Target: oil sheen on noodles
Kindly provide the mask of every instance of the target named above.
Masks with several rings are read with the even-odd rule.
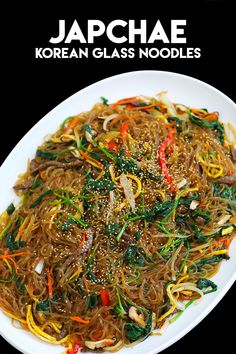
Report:
[[[139,96],[125,98],[111,104],[105,97],[89,111],[67,118],[56,132],[38,148],[34,159],[29,163],[27,171],[20,176],[14,187],[15,192],[21,197],[19,205],[10,204],[0,219],[0,306],[5,314],[44,341],[65,346],[65,353],[74,354],[80,351],[117,351],[122,347],[136,344],[150,335],[161,334],[168,325],[178,319],[187,307],[208,293],[217,291],[217,285],[209,279],[217,272],[221,260],[227,260],[230,243],[235,235],[236,215],[236,153],[235,148],[236,134],[232,124],[222,125],[217,112],[210,112],[205,108],[190,108],[181,104],[172,103],[163,91],[154,98]]]

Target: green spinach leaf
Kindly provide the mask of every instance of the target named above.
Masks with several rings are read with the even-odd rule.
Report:
[[[134,162],[130,157],[129,159],[125,157],[124,156],[124,150],[122,149],[120,153],[118,155],[116,159],[116,164],[120,172],[127,173],[131,173],[139,176],[141,173],[136,162]]]
[[[225,133],[224,129],[224,125],[218,121],[219,120],[210,123],[210,122],[205,121],[201,118],[196,117],[191,114],[189,114],[189,119],[192,123],[197,125],[201,127],[208,127],[218,132],[218,137],[221,143],[224,143],[224,133]]]
[[[87,299],[87,307],[88,309],[92,309],[98,305],[99,303],[99,298],[100,298],[98,294],[94,293],[90,295],[89,295]]]
[[[14,204],[12,202],[7,208],[6,210],[8,215],[10,215],[14,212],[15,208]]]
[[[210,287],[211,289],[212,290],[208,290],[203,293],[205,294],[216,291],[218,288],[218,286],[212,281],[208,279],[204,278],[200,278],[197,283],[197,287],[201,290],[206,289]]]
[[[145,338],[150,334],[152,325],[152,316],[151,312],[149,312],[147,320],[147,324],[146,327],[142,327],[137,324],[134,322],[129,322],[125,324],[124,329],[126,337],[132,342],[134,342],[141,338]]]
[[[14,237],[12,233],[10,233],[6,235],[6,246],[12,251],[16,250],[24,246],[25,244],[25,242],[20,240],[16,241],[14,241]]]
[[[48,190],[44,192],[37,198],[36,198],[32,204],[30,204],[29,208],[33,208],[39,204],[45,196],[53,193],[54,191],[51,189]]]
[[[36,311],[38,311],[47,312],[45,313],[49,312],[50,306],[49,308],[50,303],[49,299],[47,299],[41,302],[37,303],[36,307]]]
[[[103,104],[107,106],[109,106],[108,101],[108,99],[102,96],[99,98],[101,99]]]

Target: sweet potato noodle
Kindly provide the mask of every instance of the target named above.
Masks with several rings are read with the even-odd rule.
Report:
[[[163,91],[154,98],[139,96],[122,99],[110,105],[105,97],[89,111],[67,118],[56,132],[38,148],[35,158],[28,164],[27,171],[19,177],[14,189],[21,199],[18,206],[10,205],[0,218],[0,305],[4,313],[46,342],[65,345],[68,354],[73,354],[79,351],[115,351],[143,340],[151,334],[160,334],[167,325],[175,321],[191,303],[209,293],[217,290],[217,285],[209,279],[216,273],[222,260],[228,259],[229,246],[235,234],[236,216],[236,154],[235,147],[236,135],[233,126],[220,123],[218,112],[208,112],[206,108],[197,109],[170,102]]]

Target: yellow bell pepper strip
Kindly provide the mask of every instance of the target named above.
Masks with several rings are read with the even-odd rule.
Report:
[[[224,172],[223,167],[219,161],[220,161],[220,158],[219,153],[217,157],[217,158],[208,153],[203,154],[199,154],[198,157],[199,163],[200,161],[201,166],[204,171],[210,178],[215,178],[213,179],[220,177],[223,173]]]
[[[28,305],[27,307],[27,311],[26,320],[28,325],[28,329],[35,335],[42,340],[48,342],[52,344],[61,344],[67,342],[69,338],[69,336],[67,336],[61,339],[62,340],[57,340],[56,337],[54,337],[50,335],[45,332],[35,323],[32,312],[32,305]]]

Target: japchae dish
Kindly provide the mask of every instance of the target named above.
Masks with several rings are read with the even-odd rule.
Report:
[[[21,201],[16,207],[12,204],[2,213],[0,221],[0,307],[13,321],[46,342],[64,345],[66,354],[74,354],[80,351],[117,351],[122,347],[136,344],[150,335],[161,334],[167,325],[177,320],[189,305],[200,300],[204,295],[217,290],[217,285],[210,279],[217,271],[222,260],[227,260],[230,243],[235,235],[236,221],[236,132],[231,124],[223,125],[217,112],[210,112],[205,108],[190,108],[184,105],[171,103],[163,91],[154,98],[139,96],[122,99],[112,104],[104,97],[91,110],[66,119],[57,131],[53,134],[38,148],[34,159],[28,163],[27,171],[19,177],[14,188]]]

